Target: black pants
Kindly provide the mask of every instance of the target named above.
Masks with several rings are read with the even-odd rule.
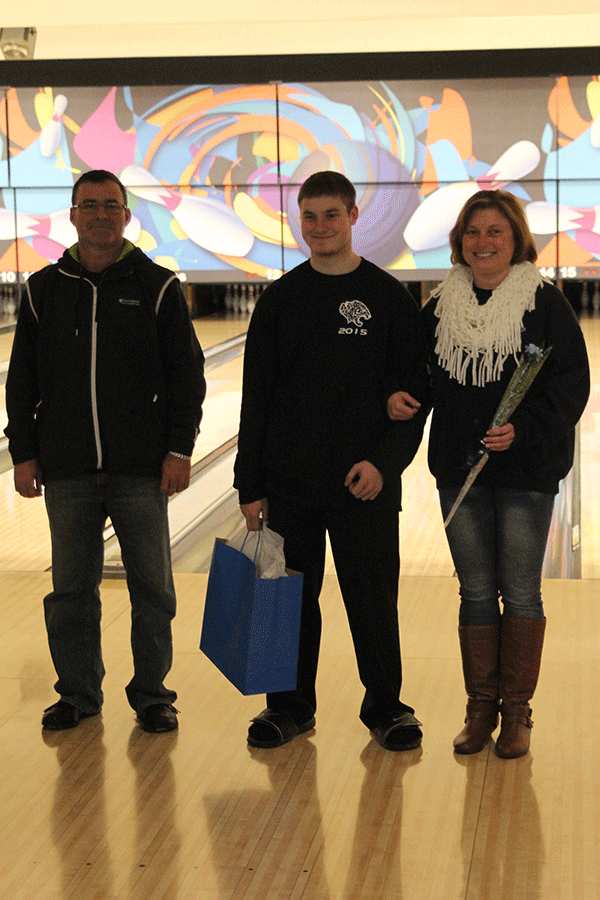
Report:
[[[366,690],[359,717],[368,728],[373,728],[386,712],[415,711],[399,701],[402,676],[397,605],[399,572],[399,542],[398,513],[394,503],[382,493],[373,501],[358,501],[347,491],[337,503],[317,508],[308,507],[276,497],[269,497],[269,527],[284,537],[284,548],[287,566],[304,574],[303,600],[297,690],[267,695],[267,705],[271,708],[287,710],[299,723],[308,720],[316,711],[316,680],[321,633],[321,615],[319,600],[324,574],[327,531],[329,536],[339,583],[353,639],[360,679]]]

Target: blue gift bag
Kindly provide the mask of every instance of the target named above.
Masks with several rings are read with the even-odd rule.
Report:
[[[292,690],[296,687],[303,575],[297,574],[270,579],[258,578],[254,562],[221,539],[216,539],[209,574],[200,645],[200,649],[242,694],[247,695]]]

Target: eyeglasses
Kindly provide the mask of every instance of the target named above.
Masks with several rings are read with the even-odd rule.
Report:
[[[78,209],[85,213],[93,214],[97,213],[101,205],[103,207],[105,212],[110,215],[118,215],[123,209],[127,209],[126,205],[114,200],[108,200],[101,203],[95,200],[84,200],[81,204],[75,205],[71,208]]]

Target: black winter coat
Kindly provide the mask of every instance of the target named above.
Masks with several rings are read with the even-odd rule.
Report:
[[[585,407],[590,391],[589,363],[583,335],[568,301],[554,285],[545,282],[536,292],[535,309],[525,312],[522,322],[522,349],[531,344],[541,348],[552,347],[551,352],[525,397],[510,419],[515,429],[515,439],[508,451],[492,453],[477,479],[479,486],[495,486],[522,491],[557,492],[559,481],[570,471],[574,456],[574,428]],[[435,354],[435,330],[439,321],[434,312],[438,298],[433,298],[424,306],[423,314],[432,354],[432,394],[433,408],[428,451],[429,466],[439,488],[461,487],[468,472],[467,459],[480,446],[479,442],[488,428],[516,366],[514,358],[507,359],[500,380],[478,387],[467,382],[464,386],[454,379],[438,364]]]
[[[149,260],[142,251],[129,244],[130,250],[100,274],[88,273],[77,260],[76,247],[67,250],[59,262],[33,274],[28,280],[19,313],[6,387],[9,448],[14,464],[36,458],[41,464],[44,480],[69,478],[101,470],[115,474],[158,477],[167,451],[191,455],[198,431],[206,388],[203,372],[203,354],[195,334],[177,276]]]

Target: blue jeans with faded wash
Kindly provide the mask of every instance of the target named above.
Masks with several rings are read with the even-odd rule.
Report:
[[[166,495],[160,492],[158,479],[122,476],[101,472],[72,479],[49,481],[45,486],[45,499],[51,532],[53,591],[44,598],[45,619],[51,655],[58,677],[55,687],[61,698],[87,713],[98,713],[103,703],[102,681],[105,673],[101,645],[101,610],[100,591],[104,553],[103,529],[109,516],[119,541],[131,602],[131,643],[135,675],[125,689],[128,701],[136,713],[153,704],[172,704],[177,694],[166,689],[163,682],[172,664],[172,640],[171,623],[177,609],[172,573]]]
[[[544,618],[541,590],[542,569],[554,502],[553,494],[538,492],[522,492],[473,484],[445,531],[459,581],[461,601],[459,616],[459,625],[495,625],[500,619],[499,596],[502,600],[504,615],[532,619]],[[445,520],[459,492],[459,488],[440,490],[440,502]]]

